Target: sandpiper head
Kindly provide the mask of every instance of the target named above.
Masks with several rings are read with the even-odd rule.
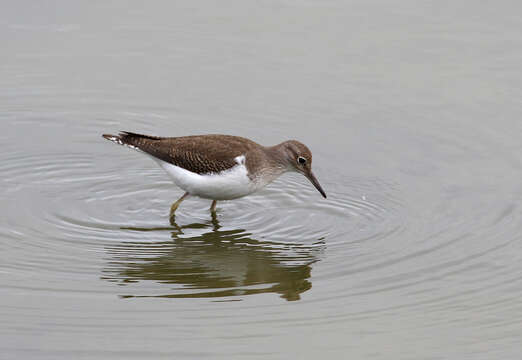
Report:
[[[310,180],[310,181],[322,195],[325,199],[327,197],[324,191],[316,178],[313,173],[311,168],[312,164],[312,154],[308,147],[300,142],[294,140],[290,140],[283,143],[283,147],[285,156],[285,160],[287,164],[289,170],[298,172],[302,174]]]

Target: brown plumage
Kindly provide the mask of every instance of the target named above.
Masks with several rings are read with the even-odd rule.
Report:
[[[118,136],[106,134],[102,136],[109,140],[136,148],[157,158],[195,173],[200,174],[218,173],[231,168],[237,164],[235,158],[248,152],[259,150],[261,146],[253,141],[241,137],[225,135],[206,135],[178,137],[160,137],[138,134],[130,132],[120,132]],[[255,153],[251,155],[258,157]]]

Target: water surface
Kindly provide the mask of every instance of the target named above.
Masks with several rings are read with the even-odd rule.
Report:
[[[98,358],[193,358],[232,359],[339,358],[378,359],[519,358],[522,329],[521,190],[522,26],[519,3],[347,1],[303,1],[254,2],[161,2],[141,5],[124,2],[4,2],[0,16],[2,55],[0,62],[0,203],[0,332],[2,353],[6,358],[43,359]],[[182,194],[154,162],[140,154],[105,141],[100,135],[123,130],[170,136],[211,133],[241,135],[268,146],[293,137],[307,144],[314,153],[314,171],[329,196],[325,201],[303,176],[287,174],[256,194],[236,201],[219,202],[217,216],[209,214],[210,201],[192,198],[182,203],[174,224],[168,223],[168,207]]]

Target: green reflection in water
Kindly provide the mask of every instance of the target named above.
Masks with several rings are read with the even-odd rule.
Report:
[[[278,293],[283,298],[289,301],[300,300],[300,294],[311,288],[311,265],[318,260],[324,248],[324,243],[321,238],[311,245],[288,244],[253,239],[244,229],[222,230],[217,218],[213,217],[211,221],[180,226],[173,222],[172,227],[152,228],[121,228],[130,231],[164,233],[171,238],[167,241],[155,242],[124,242],[105,248],[111,257],[103,273],[103,279],[118,282],[121,286],[147,281],[170,285],[168,294],[125,294],[120,297],[207,298],[227,297],[265,293]],[[198,231],[203,232],[193,236],[187,233]]]

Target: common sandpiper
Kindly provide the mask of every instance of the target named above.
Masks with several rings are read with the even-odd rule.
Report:
[[[227,135],[205,135],[174,137],[161,137],[138,134],[124,131],[116,135],[104,134],[103,138],[140,151],[148,155],[158,163],[185,193],[171,206],[170,217],[172,221],[175,213],[181,202],[191,196],[196,196],[207,199],[213,200],[210,209],[214,214],[218,200],[230,200],[246,196],[264,187],[284,173],[289,171],[301,173],[312,183],[325,199],[326,194],[311,170],[312,154],[308,147],[295,140],[289,140],[274,146],[266,147],[246,138]]]

